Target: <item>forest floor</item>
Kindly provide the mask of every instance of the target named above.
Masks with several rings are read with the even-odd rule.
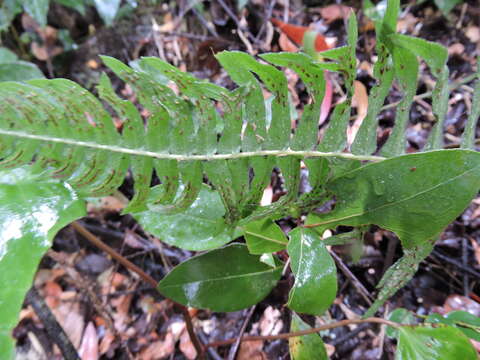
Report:
[[[268,21],[272,17],[297,25],[309,26],[323,34],[332,47],[346,44],[345,16],[352,7],[359,18],[359,29],[357,87],[367,93],[374,83],[375,41],[373,23],[366,15],[360,1],[341,1],[328,5],[326,1],[304,0],[210,0],[191,6],[189,0],[182,1],[140,2],[138,8],[115,22],[112,27],[105,27],[92,9],[83,15],[55,3],[51,6],[48,21],[50,28],[67,30],[76,46],[69,50],[58,33],[51,32],[47,41],[23,50],[51,77],[67,77],[93,90],[104,68],[98,55],[109,55],[128,63],[142,56],[159,56],[181,69],[229,88],[233,85],[213,55],[223,50],[243,50],[253,55],[274,51],[295,51],[295,46]],[[70,226],[58,234],[51,249],[43,258],[34,282],[35,287],[48,304],[76,347],[93,354],[83,359],[195,359],[195,349],[188,336],[183,318],[170,301],[164,298],[148,284],[87,241]],[[431,255],[423,262],[414,278],[387,303],[385,314],[398,307],[404,307],[421,315],[463,309],[480,317],[480,196],[444,232]],[[441,13],[432,1],[403,1],[397,31],[440,43],[449,49],[450,82],[454,88],[449,104],[445,140],[448,147],[459,143],[472,99],[471,82],[465,81],[474,72],[480,51],[480,3],[475,0],[462,1],[447,14]],[[125,204],[120,198],[111,196],[89,204],[89,215],[79,222],[91,232],[159,281],[172,267],[191,257],[194,253],[169,246],[144,231],[130,215],[119,215]],[[365,235],[361,258],[353,263],[348,247],[335,246],[331,249],[337,256],[339,290],[335,302],[324,319],[337,320],[358,318],[369,305],[357,290],[358,283],[363,284],[372,299],[376,293],[375,287],[384,271],[401,256],[401,247],[395,234],[372,226]],[[216,313],[192,309],[195,328],[202,342],[208,343],[237,337],[245,325],[245,334],[266,335],[288,332],[291,313],[285,305],[292,275],[287,273],[269,296],[252,309],[230,313]],[[333,329],[322,335],[332,359],[392,359],[396,344],[373,324]],[[26,303],[14,333],[19,345],[28,352],[28,359],[61,359],[60,355],[32,308]],[[426,66],[422,64],[416,100],[411,111],[411,119],[407,132],[410,153],[424,146],[432,121],[431,98],[420,96],[431,90],[433,81]],[[240,345],[235,359],[289,359],[288,340],[244,342]],[[382,144],[388,135],[395,117],[395,108],[386,106],[379,118],[378,144]],[[293,104],[301,108],[307,95],[304,87],[294,73],[287,73]],[[361,121],[367,105],[365,96],[358,95],[349,132],[354,133]],[[229,346],[211,348],[207,355],[213,359],[232,359],[235,355]],[[281,176],[273,173],[269,202],[275,202],[283,193]],[[19,33],[36,31],[24,14],[13,23]],[[132,100],[137,100],[131,88],[118,81],[113,81],[118,93]],[[342,79],[334,77],[334,103],[343,99]],[[120,190],[127,199],[133,194],[132,180],[127,178]],[[401,94],[394,86],[386,104],[397,102]],[[284,219],[278,223],[287,232],[293,224],[292,219]],[[3,42],[14,48],[19,44],[7,34]],[[311,325],[320,325],[322,318],[305,317]],[[99,344],[97,349],[88,345]]]

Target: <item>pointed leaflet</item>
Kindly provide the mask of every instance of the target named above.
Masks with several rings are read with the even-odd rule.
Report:
[[[255,76],[250,72],[245,70],[243,66],[239,68],[237,58],[237,52],[228,52],[224,51],[215,55],[217,59],[235,83],[244,88],[244,97],[242,107],[242,117],[240,122],[236,121],[232,124],[225,123],[226,130],[230,130],[227,134],[229,138],[233,138],[235,135],[233,131],[237,129],[239,138],[242,122],[243,120],[246,124],[243,136],[242,147],[242,151],[252,151],[262,149],[262,144],[265,140],[267,136],[266,117],[266,112],[265,103],[261,86]]]
[[[438,323],[453,326],[457,328],[464,333],[467,337],[476,341],[480,341],[480,318],[469,313],[465,311],[453,311],[443,316],[437,313],[432,313],[425,319],[425,323],[436,324]]]
[[[345,86],[347,90],[347,99],[342,103],[336,106],[330,118],[328,127],[319,146],[319,150],[327,152],[332,151],[343,151],[347,140],[346,132],[350,116],[352,99],[354,90],[353,85],[356,73],[356,46],[358,35],[357,22],[353,11],[349,17],[348,32],[348,46],[327,51],[321,54],[328,58],[332,57],[338,60],[339,69],[343,74],[345,78]]]
[[[259,256],[249,254],[246,246],[241,244],[233,244],[228,246],[205,253],[192,258],[175,267],[166,277],[159,282],[158,289],[161,294],[175,301],[187,306],[222,312],[236,311],[253,305],[265,298],[275,285],[281,276],[282,266],[272,267],[260,261]]]
[[[477,77],[472,103],[471,110],[466,124],[465,125],[465,129],[462,138],[461,148],[474,149],[475,135],[476,126],[480,115],[480,57],[477,61]]]
[[[474,360],[478,359],[476,351],[466,336],[461,331],[454,327],[448,326],[431,327],[429,326],[417,326],[415,327],[403,326],[398,329],[398,340],[397,351],[395,357],[396,360],[417,360],[421,359],[436,360],[455,360],[459,359],[466,360]]]
[[[443,126],[448,108],[448,100],[449,96],[448,85],[448,81],[449,71],[447,65],[448,52],[446,48],[438,44],[427,41],[423,39],[411,37],[399,34],[392,34],[390,38],[396,46],[404,47],[416,55],[423,58],[430,68],[432,73],[437,79],[435,86],[432,92],[432,108],[436,121],[431,131],[425,150],[436,149],[442,148],[443,144]]]
[[[322,338],[317,334],[310,334],[297,337],[293,337],[289,338],[289,349],[292,360],[328,360],[328,356]],[[290,332],[294,332],[302,330],[307,330],[311,328],[295,313],[292,313],[292,316],[290,328]]]
[[[377,286],[380,290],[374,303],[370,307],[364,315],[364,317],[368,317],[373,316],[378,309],[392,296],[409,282],[417,271],[419,264],[432,252],[434,240],[430,240],[418,244],[410,248],[404,248],[403,256],[385,272]]]
[[[396,31],[396,25],[399,9],[399,0],[389,0],[387,6],[387,10],[382,22],[376,23],[377,37],[376,48],[378,55],[378,59],[374,66],[374,75],[377,80],[376,85],[370,90],[369,103],[367,115],[363,121],[355,138],[351,148],[353,154],[371,154],[376,150],[377,144],[376,137],[377,119],[387,95],[390,90],[394,75],[392,63],[392,58],[388,48],[390,44],[389,35]]]
[[[313,61],[313,59],[304,54],[279,53],[261,54],[262,58],[273,64],[288,67],[294,70],[300,77],[306,86],[312,99],[310,104],[305,105],[302,116],[293,138],[291,148],[294,150],[311,150],[316,146],[318,129],[318,120],[320,116],[321,107],[325,92],[325,86],[324,71],[322,65]]]
[[[0,172],[0,224],[0,281],[1,285],[0,290],[0,346],[2,359],[10,359],[9,354],[13,348],[12,329],[18,321],[18,316],[24,297],[31,284],[41,258],[50,247],[53,238],[59,229],[75,219],[85,215],[85,206],[83,201],[79,200],[71,188],[56,180],[43,181],[37,176],[32,175],[29,168],[20,168],[13,171]]]
[[[337,281],[335,264],[324,244],[316,233],[309,229],[301,228],[297,228],[289,233],[290,240],[287,249],[291,262],[291,269],[295,276],[295,282],[293,287],[290,292],[287,306],[298,312],[319,315],[329,308],[335,298],[337,290]]]
[[[322,216],[310,215],[307,223],[331,227],[342,225],[355,226],[369,224],[376,224],[397,234],[405,248],[411,248],[435,237],[467,206],[480,187],[480,154],[466,150],[444,150],[405,155],[370,164],[344,174],[328,183],[326,188],[337,197],[336,209]]]
[[[242,226],[248,249],[251,254],[256,254],[260,255],[266,253],[270,253],[279,251],[285,249],[288,242],[287,238],[280,227],[274,222],[268,218],[259,221],[251,222],[243,226]]]
[[[256,74],[264,84],[268,91],[272,93],[273,98],[271,102],[271,121],[268,127],[268,135],[261,140],[264,144],[264,149],[270,150],[274,150],[284,149],[288,147],[290,139],[290,110],[288,102],[288,94],[287,81],[285,75],[279,70],[270,65],[263,64],[258,62],[251,56],[245,53],[239,52],[231,52],[227,53],[223,52],[215,55],[223,65],[225,61],[233,61],[237,71],[252,72]],[[240,75],[230,68],[229,74],[232,76],[233,80],[240,84],[246,82],[246,85],[253,85],[251,78]],[[259,126],[262,126],[262,122],[260,122]]]
[[[406,49],[398,47],[395,47],[393,51],[393,58],[395,73],[402,91],[403,91],[403,98],[397,107],[397,110],[394,127],[386,143],[381,150],[382,155],[388,157],[396,155],[400,155],[404,153],[406,144],[405,133],[409,119],[411,105],[417,89],[417,80],[419,65],[416,56]]]

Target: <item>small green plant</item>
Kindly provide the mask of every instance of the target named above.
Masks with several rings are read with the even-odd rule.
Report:
[[[442,129],[447,109],[448,88],[447,50],[437,44],[395,33],[399,0],[390,0],[384,17],[376,23],[378,60],[373,70],[378,82],[371,90],[368,113],[349,152],[345,151],[356,66],[357,21],[353,14],[349,18],[348,45],[321,53],[328,62],[320,62],[306,54],[276,53],[260,55],[261,62],[242,52],[221,52],[216,57],[238,87],[232,91],[198,79],[156,58],[142,58],[132,68],[110,57],[103,57],[104,64],[136,91],[140,103],[150,114],[145,124],[135,105],[116,96],[105,73],[98,86],[98,94],[124,123],[122,134],[116,130],[111,115],[96,97],[71,81],[63,79],[0,83],[0,165],[4,170],[0,175],[0,221],[4,224],[0,236],[0,347],[9,347],[9,332],[41,255],[59,227],[86,213],[81,198],[111,194],[120,186],[128,169],[133,174],[135,194],[124,213],[132,213],[143,227],[170,245],[202,252],[177,266],[158,285],[159,293],[183,305],[219,311],[235,311],[258,303],[275,287],[285,266],[274,254],[286,248],[295,280],[286,306],[299,313],[322,315],[333,303],[337,290],[336,268],[326,245],[347,241],[361,242],[358,231],[322,240],[323,231],[345,225],[360,228],[374,223],[399,235],[405,255],[387,271],[379,284],[378,298],[364,316],[371,318],[387,299],[409,281],[443,229],[463,211],[480,189],[480,155],[473,149],[476,122],[480,114],[480,81],[476,85],[472,111],[467,122],[460,149],[444,150]],[[477,359],[467,336],[478,336],[478,323],[467,335],[452,322],[427,319],[420,325],[385,320],[398,338],[398,359],[454,359],[459,348],[463,359]],[[436,121],[424,151],[405,155],[405,132],[417,82],[420,56],[437,79],[432,98]],[[324,70],[342,73],[348,95],[347,100],[335,107],[322,140],[318,142],[318,123],[325,86]],[[378,150],[376,140],[377,117],[394,80],[403,92],[392,133],[384,146]],[[305,106],[299,123],[292,135],[287,80],[278,66],[296,70],[309,91],[311,102]],[[260,200],[274,167],[281,171],[287,193],[271,206],[260,206]],[[299,360],[321,342],[320,336],[303,334],[302,341],[290,340],[292,357]],[[275,221],[289,215],[298,219],[305,214],[307,220],[285,236]],[[301,161],[308,167],[311,192],[299,195]],[[334,210],[319,215],[314,209],[335,198]],[[291,329],[305,330],[306,325],[294,315]],[[150,187],[154,170],[162,184]],[[166,85],[168,80],[177,84],[179,94]],[[262,85],[273,95],[265,102]],[[38,183],[47,174],[53,175],[54,180]],[[234,240],[244,236],[245,244]]]
[[[4,0],[0,5],[0,32],[6,30],[10,25],[14,18],[23,11],[30,15],[43,28],[47,23],[47,15],[50,4],[50,0]],[[57,3],[75,10],[85,16],[86,6],[95,6],[99,14],[107,26],[111,26],[117,14],[121,9],[120,4],[122,0],[53,0]],[[135,1],[129,1],[124,7],[136,6]]]

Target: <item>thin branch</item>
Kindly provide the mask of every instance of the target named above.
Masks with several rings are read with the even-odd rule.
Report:
[[[329,251],[330,254],[334,259],[340,269],[344,274],[351,282],[369,306],[373,305],[372,304],[372,299],[371,295],[361,282],[358,279],[350,270],[338,255],[333,251]]]
[[[33,308],[36,314],[44,326],[49,337],[59,348],[63,356],[67,360],[81,360],[74,346],[71,342],[64,330],[57,321],[47,304],[34,287],[32,287],[28,292],[26,297],[27,301]]]
[[[296,337],[315,333],[344,326],[355,324],[371,323],[375,323],[379,324],[386,325],[396,328],[399,328],[403,325],[382,318],[372,317],[362,319],[350,319],[344,320],[329,324],[323,325],[319,327],[299,331],[275,335],[259,336],[245,336],[241,338],[241,342],[248,341],[268,341],[282,339],[288,339],[292,337]],[[237,341],[237,338],[232,338],[226,340],[213,342],[205,345],[207,347],[216,347],[228,345],[233,343]]]
[[[78,222],[72,222],[72,227],[95,246],[104,251],[114,259],[131,271],[139,275],[141,279],[149,284],[156,289],[158,284],[156,280],[137,266],[114,250],[114,249],[107,245],[90,232]],[[192,320],[188,312],[188,309],[183,305],[176,303],[174,304],[179,308],[180,308],[183,314],[189,336],[197,352],[199,360],[204,358],[204,350],[194,331]]]
[[[229,360],[235,360],[242,338],[249,322],[256,308],[256,305],[254,305],[248,310],[247,315],[242,325],[238,336],[236,341],[231,348],[229,352],[228,359]]]
[[[298,151],[289,149],[283,150],[266,150],[234,153],[230,154],[196,155],[173,154],[149,151],[140,149],[125,148],[118,146],[96,143],[66,138],[61,138],[45,135],[41,135],[31,134],[20,131],[15,131],[0,129],[0,135],[6,135],[21,138],[25,138],[44,141],[97,149],[126,154],[151,157],[161,159],[167,159],[181,161],[209,160],[234,159],[244,158],[258,156],[275,156],[280,157],[287,156],[310,157],[336,157],[364,161],[381,161],[386,159],[385,157],[369,155],[357,155],[341,152]]]

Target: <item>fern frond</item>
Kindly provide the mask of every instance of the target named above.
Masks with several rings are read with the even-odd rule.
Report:
[[[238,87],[230,90],[196,78],[157,58],[142,58],[132,68],[111,57],[102,57],[105,64],[121,79],[133,88],[140,104],[149,114],[145,120],[135,105],[115,94],[108,77],[103,75],[98,86],[99,99],[70,80],[33,80],[23,84],[12,82],[0,83],[0,167],[15,167],[34,161],[38,170],[49,170],[54,176],[62,178],[86,194],[96,196],[111,193],[120,186],[128,170],[132,172],[135,194],[125,212],[138,212],[150,207],[164,214],[180,212],[189,207],[196,198],[205,174],[218,191],[227,211],[226,219],[232,223],[247,218],[277,213],[281,207],[296,201],[299,187],[299,167],[302,159],[310,169],[310,182],[314,188],[308,201],[322,197],[322,186],[328,176],[330,166],[335,166],[338,172],[359,165],[360,160],[377,161],[405,152],[405,133],[418,75],[418,56],[425,60],[438,80],[433,93],[433,109],[438,122],[432,131],[428,149],[441,147],[443,121],[446,111],[448,72],[446,66],[447,52],[441,46],[394,33],[399,2],[390,0],[385,19],[376,26],[379,33],[377,45],[378,59],[374,69],[378,84],[371,90],[368,113],[352,146],[352,153],[344,152],[356,69],[357,24],[354,14],[349,18],[348,45],[320,53],[330,62],[319,62],[305,54],[279,53],[260,55],[261,61],[241,52],[222,52],[216,57]],[[379,157],[375,155],[377,118],[392,83],[396,78],[404,97],[398,106],[394,129]],[[343,76],[348,98],[334,108],[323,138],[318,142],[318,120],[325,91],[324,70],[339,72]],[[291,129],[290,108],[286,78],[279,67],[292,68],[306,85],[310,98],[295,129]],[[275,206],[259,209],[258,203],[274,166],[282,172],[288,194]],[[467,124],[462,147],[473,146],[474,128],[479,114],[480,88],[477,84],[474,109]],[[162,184],[151,188],[150,184],[154,171]],[[122,133],[115,128],[113,116],[123,122]],[[358,161],[351,164],[341,164],[341,159]],[[169,86],[168,81],[176,83],[176,92]],[[265,100],[263,89],[268,91],[270,98]]]

